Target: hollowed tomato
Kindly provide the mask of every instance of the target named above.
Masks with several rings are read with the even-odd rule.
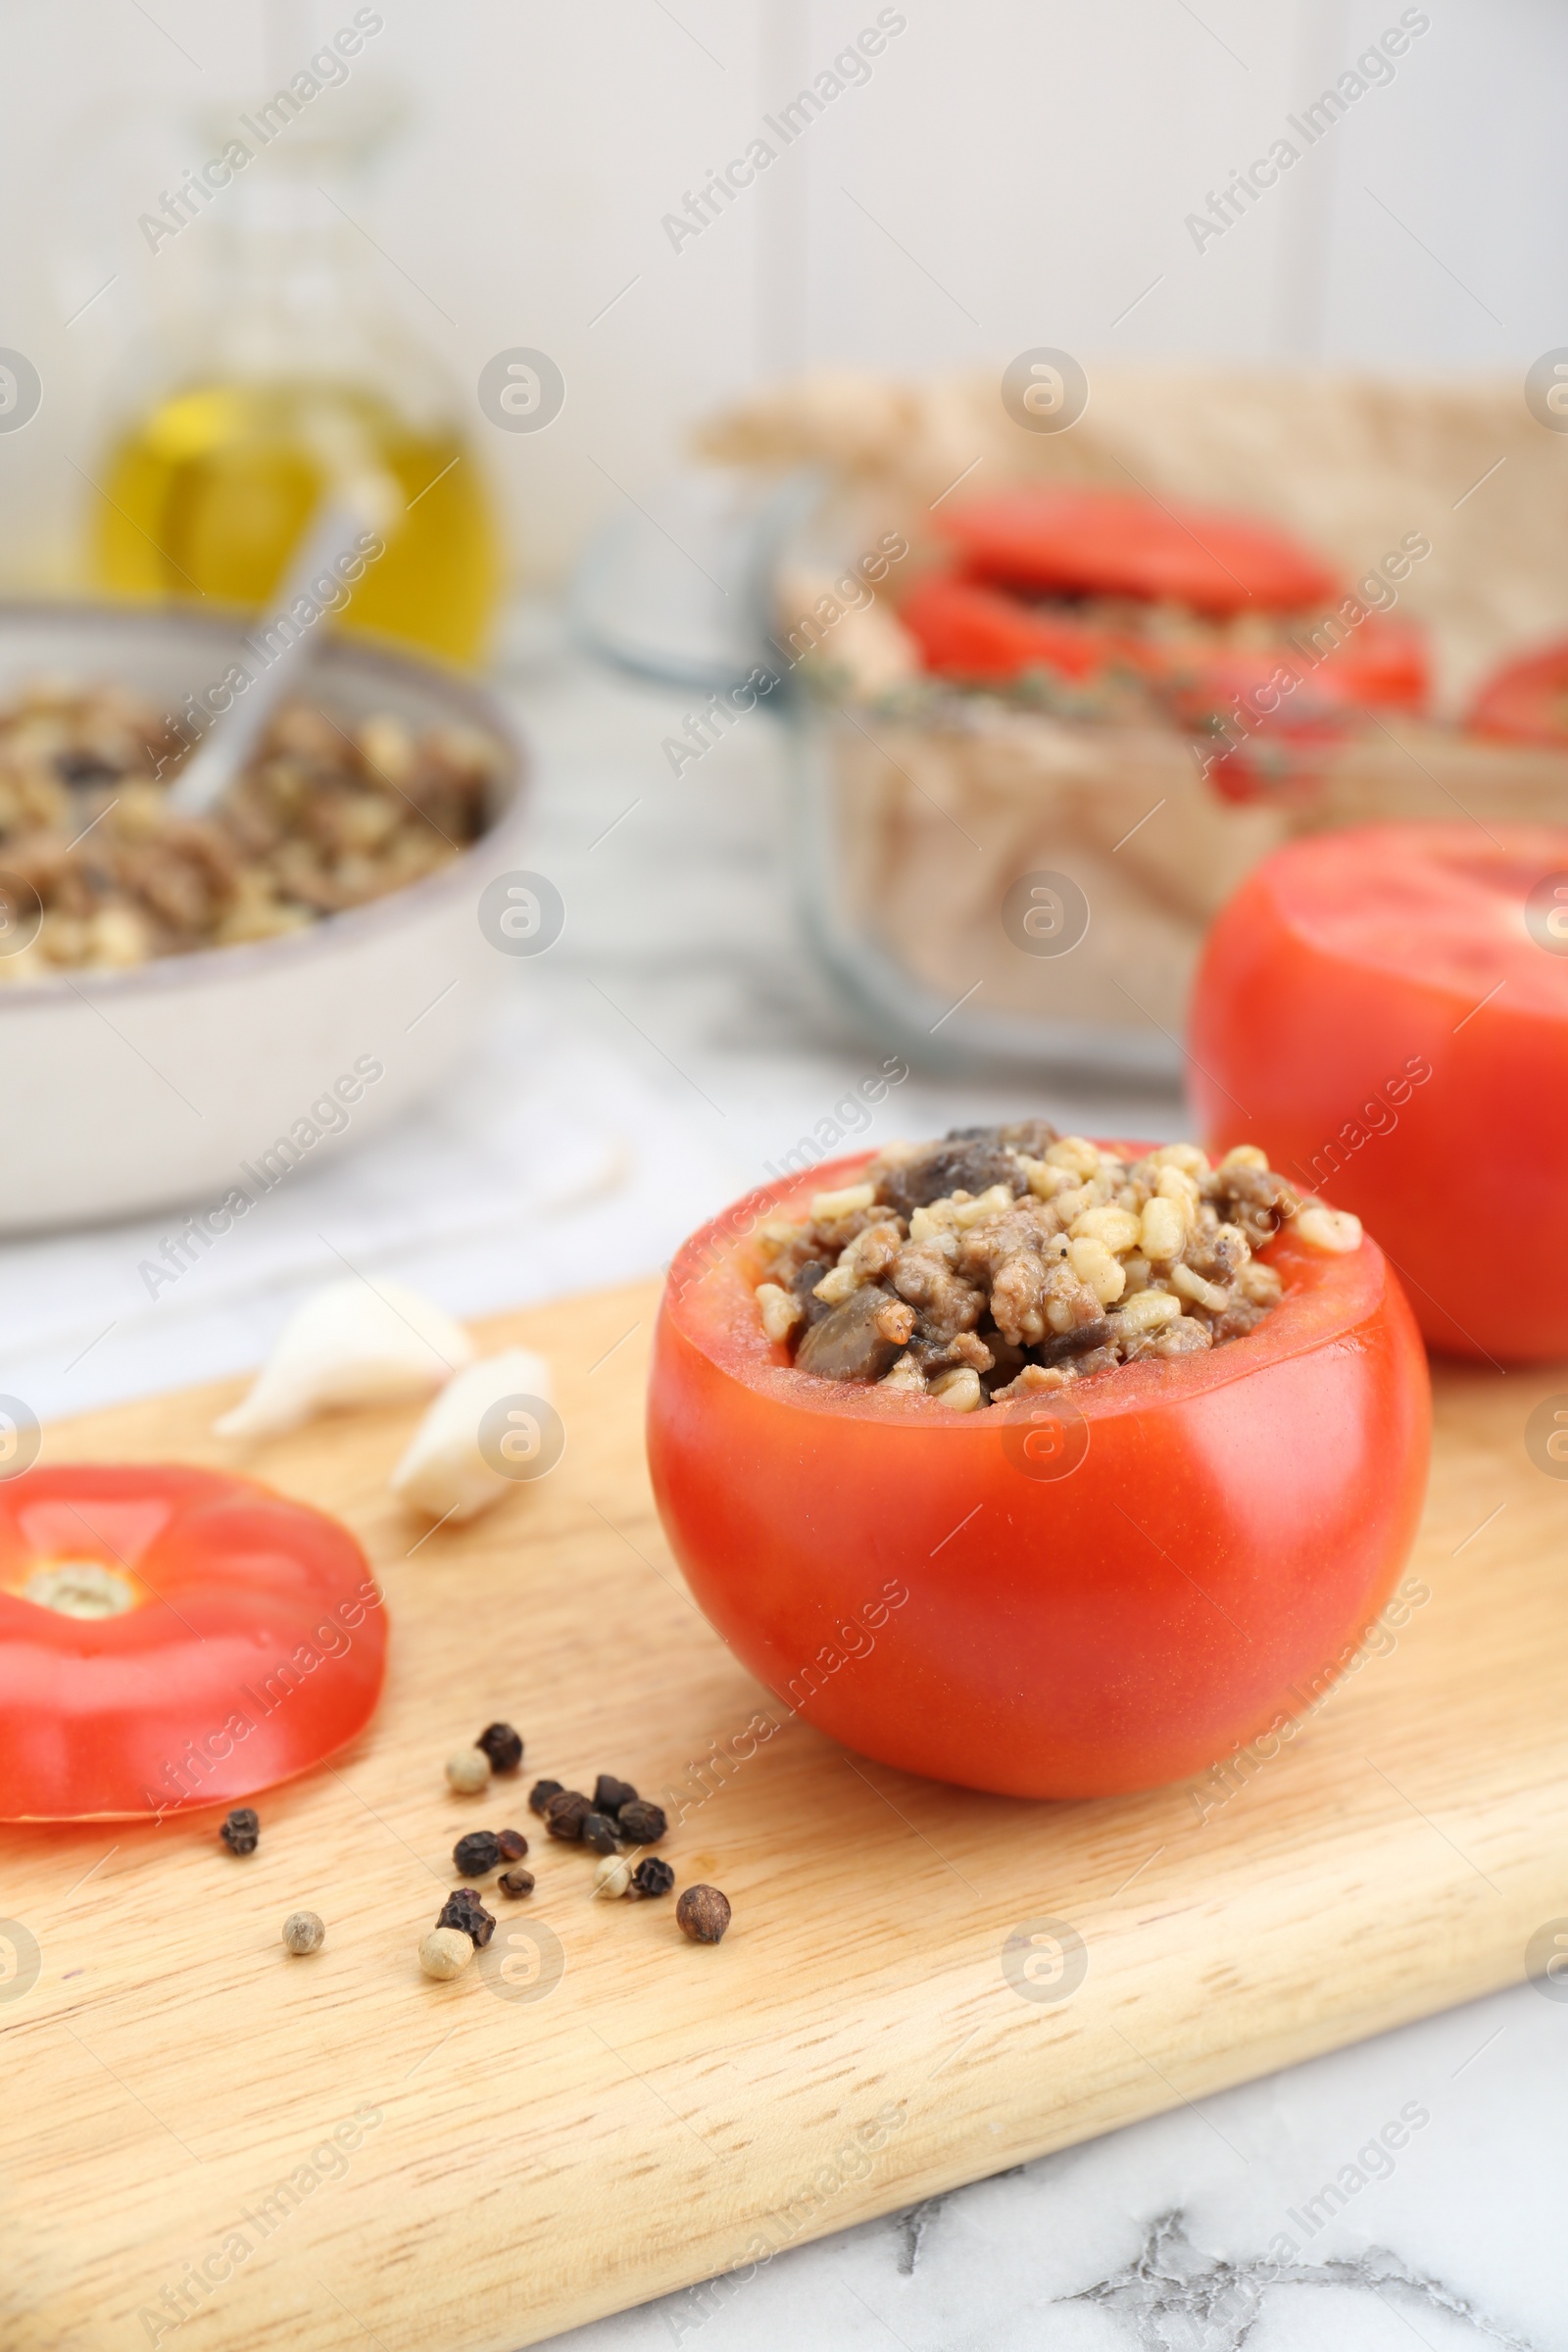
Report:
[[[1504,663],[1485,680],[1473,701],[1466,722],[1472,732],[1497,740],[1560,746],[1568,741],[1568,642],[1555,642]]]
[[[1555,1361],[1568,1354],[1568,830],[1480,825],[1377,825],[1288,844],[1252,872],[1210,929],[1190,1012],[1193,1100],[1215,1146],[1258,1143],[1275,1168],[1359,1214],[1376,1233],[1406,1284],[1420,1327],[1434,1347],[1478,1358]],[[1488,1242],[1499,1232],[1518,1237],[1523,1255],[1511,1263]]]
[[[1178,714],[1191,718],[1240,710],[1245,724],[1278,723],[1282,731],[1300,731],[1371,709],[1424,710],[1430,686],[1427,640],[1416,625],[1369,614],[1356,631],[1316,655],[1306,622],[1272,645],[1191,649],[1178,640],[1145,659],[1179,696]]]
[[[1426,710],[1431,695],[1431,655],[1428,635],[1419,623],[1385,614],[1370,613],[1324,658],[1346,699],[1359,709],[1394,709],[1418,713]],[[1297,633],[1310,641],[1310,627]]]
[[[928,670],[961,680],[988,683],[1011,682],[1033,667],[1044,667],[1076,682],[1095,676],[1116,662],[1135,665],[1138,648],[1129,635],[1068,613],[1047,612],[998,589],[935,573],[916,584],[900,609],[899,620],[916,641]]]
[[[386,1626],[378,1590],[360,1545],[340,1523],[249,1480],[178,1466],[69,1464],[31,1469],[0,1482],[0,1820],[156,1819],[179,1806],[232,1802],[307,1770],[356,1735],[373,1712],[384,1675]]]
[[[1295,642],[1284,631],[1273,645],[1228,646],[1191,637],[1148,634],[1071,610],[1029,603],[1004,589],[938,572],[919,581],[900,608],[900,620],[918,645],[925,667],[934,673],[976,684],[1007,684],[1040,667],[1077,684],[1117,668],[1144,680],[1181,724],[1200,732],[1224,721],[1232,730],[1283,738],[1319,739],[1344,734],[1356,711],[1378,708],[1424,710],[1431,681],[1425,634],[1412,624],[1369,614],[1353,635],[1340,636],[1318,656],[1302,623]]]
[[[1426,1364],[1409,1308],[1373,1242],[1337,1257],[1310,1251],[1285,1233],[1271,1247],[1286,1296],[1257,1331],[1195,1357],[1121,1365],[1060,1393],[963,1414],[934,1401],[803,1375],[762,1334],[751,1286],[760,1269],[749,1237],[763,1216],[801,1211],[811,1191],[854,1181],[865,1154],[817,1169],[791,1192],[756,1193],[695,1235],[673,1262],[656,1337],[648,1430],[654,1488],[667,1537],[702,1608],[738,1656],[785,1703],[835,1739],[897,1767],[1007,1794],[1071,1797],[1142,1788],[1199,1770],[1276,1719],[1299,1712],[1385,1602],[1414,1534],[1424,1487],[1431,1416]]]
[[[1326,747],[1347,738],[1353,719],[1342,683],[1328,667],[1313,669],[1300,658],[1282,649],[1211,652],[1195,661],[1174,653],[1165,663],[1164,697],[1173,716],[1192,732],[1214,739],[1208,778],[1222,797],[1242,802],[1258,798],[1272,786],[1314,772]]]
[[[1098,487],[1018,487],[957,509],[937,521],[974,579],[1043,593],[1069,593],[1173,602],[1211,615],[1234,613],[1248,609],[1292,612],[1315,606],[1339,594],[1337,574],[1316,554],[1274,526],[1253,518]]]

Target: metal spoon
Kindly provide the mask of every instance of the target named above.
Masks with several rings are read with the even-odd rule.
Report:
[[[313,632],[325,614],[318,585],[325,579],[347,586],[338,567],[348,561],[363,563],[383,551],[383,542],[368,509],[381,502],[349,495],[339,488],[318,508],[267,614],[243,640],[240,664],[248,681],[179,772],[168,795],[169,809],[184,817],[206,816],[220,800],[243,767],[276,705],[306,665],[313,650]],[[315,620],[302,619],[295,608],[303,602],[317,611]]]

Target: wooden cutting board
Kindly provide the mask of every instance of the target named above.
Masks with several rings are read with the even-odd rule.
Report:
[[[412,1414],[344,1416],[257,1450],[247,1467],[352,1524],[383,1575],[394,1623],[390,1688],[374,1730],[325,1771],[261,1800],[263,1846],[243,1863],[220,1849],[211,1811],[152,1827],[0,1833],[0,1906],[39,1946],[39,1975],[24,1992],[0,1944],[0,2072],[6,2108],[0,2208],[0,2339],[10,2352],[116,2352],[155,2341],[192,2352],[332,2352],[372,2339],[388,2352],[507,2352],[592,2317],[727,2271],[726,2299],[745,2296],[751,2260],[1522,1978],[1532,1934],[1568,1911],[1568,1492],[1526,1456],[1526,1417],[1568,1374],[1442,1374],[1432,1495],[1401,1616],[1280,1751],[1215,1779],[1128,1799],[1039,1805],[948,1789],[849,1756],[794,1721],[722,1778],[696,1769],[771,1701],[720,1645],[685,1596],[653,1512],[641,1450],[641,1399],[657,1292],[641,1287],[502,1318],[482,1335],[551,1354],[569,1439],[562,1466],[468,1531],[418,1536],[384,1486]],[[536,1895],[506,1912],[502,1964],[442,1985],[418,1975],[414,1950],[452,1883],[450,1845],[465,1828],[517,1821],[533,1776],[589,1787],[600,1768],[692,1799],[664,1848],[683,1883],[705,1878],[730,1894],[735,1924],[717,1949],[686,1943],[668,1902],[592,1902],[589,1858],[535,1836]],[[208,1432],[234,1383],[104,1412],[48,1432],[45,1457],[234,1459]],[[450,1795],[441,1761],[497,1715],[525,1731],[525,1774],[504,1800]],[[289,1960],[278,1928],[302,1904],[328,1921],[322,1952]]]

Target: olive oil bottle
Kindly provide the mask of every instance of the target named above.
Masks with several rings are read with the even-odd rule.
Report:
[[[92,523],[92,566],[105,589],[141,600],[203,600],[259,611],[267,602],[318,505],[341,477],[379,476],[390,521],[384,554],[369,565],[334,625],[385,634],[464,664],[482,660],[500,586],[499,545],[489,491],[440,370],[388,308],[364,240],[319,181],[333,164],[317,137],[284,155],[262,157],[180,233],[202,241],[198,297],[180,325],[137,370],[142,396],[117,422],[93,471],[98,490]]]
[[[101,582],[114,592],[149,599],[201,597],[258,610],[266,603],[331,478],[327,450],[350,436],[372,470],[388,475],[401,494],[402,517],[387,534],[386,553],[368,567],[342,614],[343,625],[401,638],[459,662],[473,662],[483,652],[496,594],[497,555],[483,485],[455,428],[413,424],[376,394],[351,385],[285,381],[197,383],[172,392],[128,427],[110,458],[96,520],[96,562]]]

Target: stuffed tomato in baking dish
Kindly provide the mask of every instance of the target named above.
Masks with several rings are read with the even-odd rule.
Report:
[[[1265,520],[1086,485],[1016,485],[936,518],[952,560],[914,582],[898,613],[927,671],[962,686],[1021,694],[1074,717],[1170,724],[1208,746],[1207,769],[1223,797],[1246,801],[1348,736],[1370,710],[1423,711],[1430,697],[1430,659],[1423,630],[1377,606],[1396,601],[1388,582],[1370,573],[1357,594],[1317,552]],[[1393,560],[1407,572],[1425,542],[1413,533]]]
[[[649,1456],[661,1517],[696,1597],[724,1640],[784,1703],[853,1748],[905,1769],[1006,1794],[1075,1797],[1152,1787],[1191,1773],[1307,1700],[1308,1685],[1350,1655],[1389,1593],[1413,1539],[1424,1490],[1431,1420],[1426,1363],[1411,1312],[1381,1252],[1355,1221],[1296,1191],[1246,1146],[1214,1166],[1192,1145],[1095,1144],[1031,1120],[842,1160],[740,1201],[689,1240],[672,1264],[656,1341],[649,1412]]]

